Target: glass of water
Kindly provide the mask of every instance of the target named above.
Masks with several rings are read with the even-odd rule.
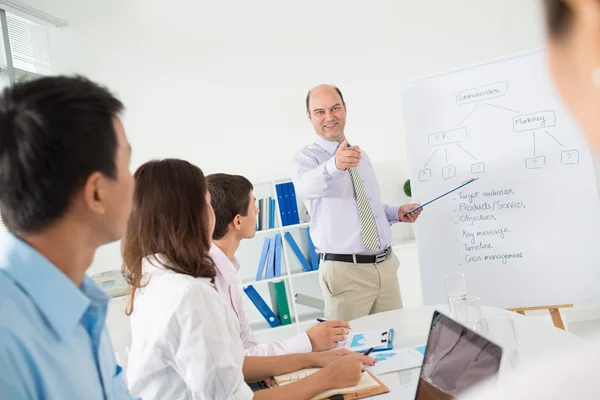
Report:
[[[480,298],[478,296],[466,295],[463,297],[456,297],[452,296],[450,299],[454,313],[454,319],[468,328],[479,333],[487,331],[487,325],[482,313]]]
[[[449,307],[450,307],[450,318],[456,318],[456,313],[453,307],[453,299],[466,299],[467,295],[466,281],[464,273],[453,273],[451,274],[446,274],[444,277]]]

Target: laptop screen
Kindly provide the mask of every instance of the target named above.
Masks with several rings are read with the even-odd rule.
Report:
[[[420,400],[438,399],[442,400],[451,399],[480,382],[495,377],[500,369],[502,354],[502,349],[497,345],[439,312],[435,311],[433,316],[415,399]]]

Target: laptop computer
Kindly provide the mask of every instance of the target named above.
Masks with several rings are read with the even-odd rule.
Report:
[[[483,381],[496,378],[500,369],[502,357],[502,348],[479,334],[455,321],[436,310],[433,316],[423,362],[415,396],[415,400],[444,400],[453,399],[464,391]]]

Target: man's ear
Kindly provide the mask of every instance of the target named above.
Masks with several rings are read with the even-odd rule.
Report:
[[[311,114],[309,110],[307,110],[306,113],[309,120],[310,120],[312,119]]]
[[[241,215],[239,214],[237,214],[234,218],[232,222],[233,226],[236,230],[240,230],[241,228],[242,223],[241,220]]]
[[[83,190],[83,196],[86,207],[92,212],[102,215],[106,213],[105,203],[107,195],[107,186],[106,177],[99,172],[93,172],[88,178],[85,183]]]

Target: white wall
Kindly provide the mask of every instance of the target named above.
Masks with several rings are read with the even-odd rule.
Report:
[[[273,0],[216,2],[180,0],[129,0],[117,6],[106,7],[96,14],[69,21],[69,28],[52,30],[50,37],[53,66],[56,73],[80,73],[109,86],[126,104],[127,112],[124,120],[133,149],[132,170],[148,159],[160,157],[180,157],[196,163],[207,173],[218,172],[242,173],[255,182],[288,177],[291,157],[300,148],[313,140],[314,134],[304,114],[304,96],[309,88],[320,83],[334,83],[343,90],[348,106],[347,136],[369,153],[377,169],[384,202],[395,203],[406,202],[401,185],[408,176],[400,101],[402,81],[543,46],[542,14],[537,0],[371,0],[308,0],[293,3]],[[91,272],[117,268],[121,265],[117,244],[99,250]],[[399,225],[394,230],[396,244],[413,234],[408,227]]]

